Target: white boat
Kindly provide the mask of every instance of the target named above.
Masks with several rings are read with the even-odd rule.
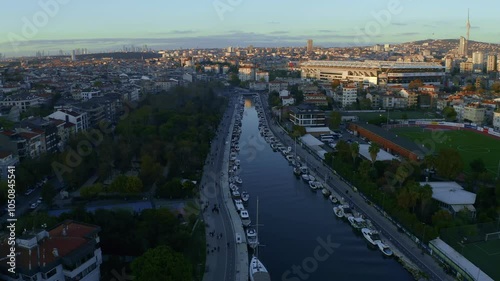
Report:
[[[248,211],[244,209],[240,211],[240,215],[242,222],[243,226],[248,227],[251,223],[251,222]]]
[[[349,206],[347,205],[341,205],[340,208],[342,208],[344,215],[345,218],[349,218],[349,217],[353,216],[353,212]]]
[[[250,269],[249,276],[251,281],[271,281],[271,279],[269,274],[267,270],[259,259],[255,256],[253,256],[250,263]]]
[[[235,162],[235,165],[240,166],[241,161],[238,159],[237,159],[233,162]]]
[[[329,197],[330,201],[335,204],[338,203],[338,200],[332,193]]]
[[[340,218],[344,217],[343,209],[341,208],[339,207],[341,206],[337,206],[333,207],[334,214],[338,217]]]
[[[314,181],[309,181],[308,183],[310,188],[313,190],[316,190],[317,189],[316,182]]]
[[[386,256],[392,256],[393,254],[393,253],[389,246],[384,243],[380,240],[379,239],[376,243],[380,251]]]
[[[258,245],[258,238],[256,230],[253,228],[248,228],[246,231],[247,240],[248,246],[249,246],[253,249],[255,249]]]
[[[301,176],[302,178],[305,182],[309,182],[310,180],[310,178],[308,174],[304,174]]]
[[[366,240],[371,244],[375,246],[377,246],[378,241],[380,241],[380,238],[378,232],[374,230],[367,228],[363,228],[361,231]]]
[[[244,190],[241,194],[242,201],[244,202],[248,202],[250,196],[248,192],[245,191]]]
[[[301,172],[299,168],[295,167],[293,170],[293,172],[296,176],[300,176]]]
[[[242,184],[243,182],[241,178],[237,176],[236,176],[233,178],[235,183],[238,184]]]
[[[236,211],[241,211],[245,209],[244,204],[243,206],[243,201],[239,199],[235,199],[234,201],[236,209],[238,210]]]
[[[308,174],[308,168],[305,166],[301,166],[300,169],[301,173],[304,174]]]
[[[310,175],[309,176],[309,180],[312,181],[316,181],[316,178],[314,176]]]
[[[234,183],[230,183],[230,187],[231,191],[238,191],[239,188]]]
[[[252,258],[250,262],[249,269],[249,277],[251,281],[271,281],[271,279],[269,273],[262,263],[258,258],[258,249],[259,243],[257,241],[257,244],[255,248],[255,254]],[[258,221],[259,205],[259,201],[257,197],[257,228],[256,232],[258,233],[258,228],[259,224]]]
[[[326,188],[323,188],[322,190],[322,194],[326,197],[328,197],[331,193],[331,191]]]
[[[292,162],[294,159],[293,155],[287,155],[286,158],[288,162]]]
[[[367,227],[367,223],[366,222],[363,218],[359,217],[350,216],[349,218],[348,216],[348,220],[353,228],[358,229],[366,228]]]
[[[239,191],[235,190],[237,191],[232,191],[232,196],[235,198],[241,198],[241,193],[240,195]]]

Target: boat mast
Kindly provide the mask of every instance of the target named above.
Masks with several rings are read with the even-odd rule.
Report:
[[[256,227],[257,237],[259,237],[258,227],[259,225],[259,200],[257,196],[257,210],[256,223]],[[257,258],[258,254],[259,240],[257,240],[257,244],[255,248],[255,255]]]

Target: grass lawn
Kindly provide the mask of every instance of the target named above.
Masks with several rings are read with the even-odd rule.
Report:
[[[462,251],[464,256],[470,261],[480,268],[494,280],[500,280],[500,268],[498,262],[500,259],[500,240],[493,240],[481,242],[468,244],[464,245],[463,250],[457,250]]]
[[[390,130],[392,131],[400,136],[403,136],[415,141],[419,141],[425,144],[428,149],[433,150],[433,144],[437,153],[441,148],[454,148],[458,150],[461,155],[464,162],[464,168],[467,173],[471,170],[469,164],[473,159],[481,158],[484,162],[486,167],[491,173],[496,175],[498,168],[500,157],[500,140],[495,138],[470,131],[464,130],[433,131],[417,127],[411,127],[407,128],[397,128]]]
[[[403,116],[405,113],[408,119],[425,119],[442,118],[438,116],[434,112],[418,111],[409,111],[389,110],[389,119],[403,119]],[[368,121],[372,119],[380,116],[387,117],[387,112],[360,112],[362,113],[356,112],[358,113],[348,113],[348,115],[352,115],[357,116],[363,121]]]

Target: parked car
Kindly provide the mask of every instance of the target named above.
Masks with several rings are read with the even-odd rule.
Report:
[[[30,209],[34,210],[35,209],[39,206],[39,203],[35,202],[36,203],[32,203],[30,206]]]
[[[28,189],[25,193],[26,196],[29,196],[34,190],[30,188],[31,189]]]

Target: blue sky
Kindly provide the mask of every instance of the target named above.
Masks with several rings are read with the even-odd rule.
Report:
[[[343,46],[370,45],[376,43],[396,43],[433,38],[438,39],[458,38],[465,35],[467,8],[471,8],[471,40],[500,43],[500,31],[496,28],[500,23],[496,17],[500,8],[500,1],[480,0],[467,4],[463,1],[397,0],[353,0],[349,1],[327,0],[308,1],[282,0],[188,0],[181,1],[161,0],[134,1],[130,0],[28,0],[22,1],[8,0],[1,4],[3,12],[0,18],[0,52],[9,56],[33,54],[37,50],[49,51],[54,54],[61,49],[66,52],[76,48],[86,48],[91,51],[120,49],[123,45],[141,46],[145,44],[155,49],[179,48],[241,46],[303,46],[308,38],[313,39],[316,46]]]

